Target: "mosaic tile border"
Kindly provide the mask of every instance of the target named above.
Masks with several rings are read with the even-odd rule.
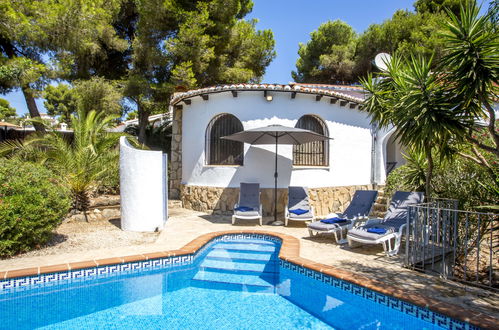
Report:
[[[183,256],[178,256],[135,262],[86,268],[55,273],[43,274],[36,276],[24,277],[11,279],[0,281],[0,295],[15,292],[25,291],[45,287],[66,284],[82,282],[99,278],[106,278],[160,269],[167,269],[191,264],[193,260],[193,255],[185,255]]]
[[[293,271],[299,274],[353,294],[375,302],[379,304],[412,316],[446,329],[455,330],[478,330],[479,328],[469,324],[432,311],[403,301],[374,291],[369,289],[323,273],[280,259],[279,263],[280,267]]]
[[[195,259],[215,243],[221,241],[227,241],[241,239],[258,239],[275,242],[280,244],[283,240],[274,236],[259,234],[228,234],[213,238],[194,254],[168,257],[135,262],[93,267],[54,273],[42,274],[34,276],[16,278],[0,281],[0,295],[59,285],[66,284],[77,283],[100,278],[106,278],[149,271],[151,270],[168,269],[192,264]]]

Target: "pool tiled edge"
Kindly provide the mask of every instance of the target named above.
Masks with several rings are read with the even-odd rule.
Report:
[[[359,295],[403,312],[451,329],[464,329],[464,322],[476,327],[487,329],[498,329],[499,320],[491,316],[462,308],[457,306],[394,287],[389,287],[385,284],[332,266],[314,262],[299,256],[300,248],[299,240],[292,236],[271,231],[251,230],[230,230],[210,233],[200,236],[178,250],[162,251],[121,257],[117,257],[22,269],[5,271],[0,271],[0,281],[10,280],[12,283],[25,280],[35,284],[51,274],[58,278],[72,280],[77,280],[82,277],[114,273],[118,271],[130,271],[150,267],[162,267],[166,265],[191,262],[195,254],[200,253],[204,246],[218,237],[229,235],[234,236],[241,235],[259,235],[277,237],[282,243],[279,255],[281,267],[291,269],[307,276],[341,288],[354,294]],[[459,322],[451,321],[449,317]]]

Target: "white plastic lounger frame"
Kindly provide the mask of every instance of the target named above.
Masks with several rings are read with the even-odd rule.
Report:
[[[412,205],[422,203],[424,198],[424,194],[420,192],[408,192],[396,191],[392,198],[391,204],[384,219],[372,219],[368,220],[365,226],[369,226],[379,224],[397,224],[394,231],[386,234],[380,234],[378,238],[368,237],[359,237],[359,235],[353,231],[347,235],[347,239],[350,246],[353,246],[354,242],[365,244],[382,244],[385,252],[388,256],[392,256],[397,255],[400,249],[401,239],[404,233],[407,223],[400,224],[400,221],[407,221],[407,209],[408,205]],[[392,239],[394,239],[394,245],[392,248]],[[358,229],[362,230],[363,226]]]
[[[240,186],[239,201],[234,206],[234,213],[232,217],[232,225],[234,225],[236,219],[247,220],[258,220],[261,227],[262,223],[262,205],[260,202],[260,187],[258,183],[241,183]],[[236,209],[241,206],[244,206],[252,208],[252,210],[247,212],[249,214],[245,215],[243,211],[236,211]]]
[[[312,206],[310,206],[310,210],[311,216],[309,217],[300,217],[302,218],[293,217],[293,214],[290,213],[288,208],[286,205],[285,212],[285,226],[287,226],[289,221],[289,220],[294,221],[312,221],[315,219],[314,214],[314,210]]]
[[[260,203],[259,210],[259,215],[257,216],[249,216],[237,215],[233,214],[232,217],[232,225],[234,225],[236,219],[247,220],[259,220],[259,225],[262,226],[262,206]],[[236,203],[234,206],[234,210],[240,206],[240,205]]]
[[[354,242],[365,244],[382,244],[384,252],[389,256],[393,256],[398,254],[400,248],[402,235],[404,234],[404,230],[406,227],[406,223],[399,227],[399,230],[385,235],[380,235],[379,239],[364,239],[357,237],[353,238],[347,235],[348,245],[352,246]],[[366,222],[366,225],[376,224],[380,224],[383,222],[382,219],[371,219]],[[394,239],[394,245],[392,249],[392,239]]]
[[[285,226],[289,225],[288,224],[289,220],[294,221],[299,221],[303,222],[308,221],[314,221],[314,210],[310,203],[308,192],[306,187],[298,186],[288,186],[288,200],[287,204],[285,208]],[[299,215],[294,214],[290,210],[295,210],[300,209],[308,211],[306,213]]]
[[[327,218],[340,217],[350,221],[347,223],[332,224],[332,228],[328,230],[320,230],[308,226],[310,236],[314,236],[320,234],[334,234],[335,241],[339,244],[345,244],[349,241],[344,236],[345,234],[360,222],[367,220],[369,215],[376,200],[378,193],[377,191],[367,190],[357,190],[355,193],[349,205],[344,213],[333,213],[328,215]],[[359,199],[362,202],[358,203]],[[354,214],[358,214],[355,217]]]
[[[355,224],[360,221],[362,222],[369,218],[366,216],[361,217],[357,217],[352,219],[348,219],[349,223],[341,225],[341,223],[337,224],[333,224],[335,227],[328,230],[317,230],[309,227],[308,230],[310,236],[315,236],[321,234],[334,234],[335,241],[339,244],[345,244],[349,242],[344,236],[348,231],[354,228]],[[339,217],[339,215],[335,213],[327,215],[327,218]]]

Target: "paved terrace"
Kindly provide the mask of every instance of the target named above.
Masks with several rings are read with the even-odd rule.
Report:
[[[164,230],[158,234],[132,234],[121,231],[117,227],[119,221],[112,221],[114,225],[107,221],[103,224],[89,223],[81,223],[77,226],[86,226],[93,229],[93,236],[85,236],[85,242],[61,244],[43,250],[0,261],[0,273],[10,270],[46,266],[91,260],[179,249],[200,235],[212,232],[239,229],[263,230],[287,234],[298,238],[300,242],[300,256],[312,260],[386,283],[387,287],[395,286],[407,290],[408,294],[412,292],[461,306],[471,311],[482,313],[499,318],[499,294],[474,288],[466,288],[462,285],[406,269],[401,266],[400,257],[388,258],[384,255],[381,245],[352,248],[335,244],[332,237],[309,237],[306,227],[300,223],[286,227],[265,225],[261,227],[249,221],[232,226],[229,216],[212,215],[179,208],[172,208]],[[79,232],[76,236],[82,241],[83,234]],[[269,223],[273,219],[267,218],[263,223]],[[88,244],[91,239],[94,244]]]

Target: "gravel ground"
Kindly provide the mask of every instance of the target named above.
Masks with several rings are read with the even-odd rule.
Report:
[[[112,219],[110,220],[105,220],[89,222],[65,222],[58,227],[52,239],[46,247],[15,256],[15,258],[25,258],[37,256],[44,256],[64,253],[98,249],[108,247],[125,247],[133,245],[143,245],[153,243],[157,240],[159,233],[149,233],[122,231],[120,228],[120,219]]]

